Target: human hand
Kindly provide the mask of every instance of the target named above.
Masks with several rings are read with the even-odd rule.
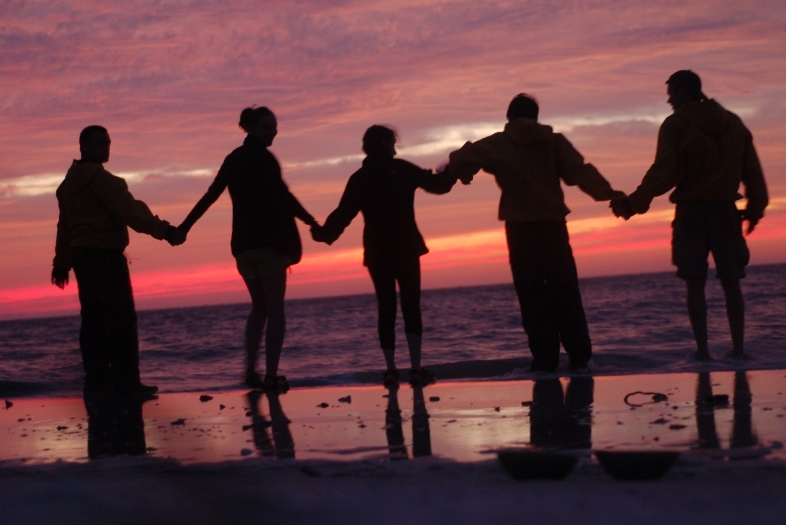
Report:
[[[609,206],[616,217],[621,217],[627,220],[631,218],[635,213],[628,197],[618,197],[611,199],[610,206]]]
[[[178,246],[183,244],[186,240],[187,234],[178,228],[170,225],[165,233],[164,238],[171,246]]]
[[[745,234],[751,234],[754,230],[757,224],[761,218],[761,216],[755,215],[750,212],[751,211],[747,210],[739,210],[741,220],[748,220],[748,226]]]
[[[327,243],[324,233],[324,228],[315,222],[311,227],[310,230],[312,238],[315,242],[323,242]]]
[[[54,267],[52,270],[51,279],[51,283],[61,289],[63,289],[68,284],[69,280],[69,269],[65,268],[60,268]]]

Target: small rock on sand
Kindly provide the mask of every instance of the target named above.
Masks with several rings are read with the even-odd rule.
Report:
[[[533,402],[531,401],[523,401],[521,404],[522,407],[531,407],[533,404]]]
[[[325,408],[329,407],[329,404],[325,402],[318,404],[317,407],[320,408]]]
[[[12,407],[13,405],[13,403],[11,401],[7,400],[5,400],[5,408],[8,409]]]
[[[185,425],[185,419],[183,418],[179,419],[178,419],[172,422],[171,421],[171,425]]]
[[[429,396],[429,401],[432,402],[436,402],[440,401],[440,397],[436,396],[431,396],[430,398]]]
[[[247,448],[243,448],[240,452],[240,455],[245,457],[250,455],[254,452],[252,450]]]
[[[203,403],[210,401],[214,398],[213,397],[209,395],[204,394],[200,396],[199,400]]]
[[[352,400],[350,395],[344,397],[342,397],[338,399],[338,402],[343,403],[351,404]]]
[[[220,403],[219,408],[220,410],[224,410],[226,407],[225,405],[221,404]]]

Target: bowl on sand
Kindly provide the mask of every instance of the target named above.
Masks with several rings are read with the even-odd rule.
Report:
[[[497,452],[499,461],[504,469],[509,475],[518,480],[535,479],[564,479],[574,468],[578,460],[577,456],[555,452],[541,451],[525,449],[505,449]]]
[[[648,480],[661,478],[671,468],[681,453],[672,451],[594,451],[595,455],[604,470],[617,480]]]

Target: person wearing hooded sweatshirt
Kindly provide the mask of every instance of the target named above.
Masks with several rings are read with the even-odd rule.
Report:
[[[85,392],[98,392],[113,388],[117,393],[147,396],[157,392],[157,387],[142,384],[140,380],[137,322],[127,260],[123,252],[129,243],[128,227],[158,239],[165,239],[172,245],[180,244],[183,238],[175,228],[153,214],[144,202],[134,199],[125,181],[105,170],[102,164],[108,161],[111,141],[107,130],[100,126],[89,126],[82,131],[79,138],[81,159],[74,161],[56,192],[59,206],[59,217],[51,282],[62,289],[68,284],[69,272],[73,267],[77,281],[81,310],[80,346],[85,374]]]
[[[560,340],[568,355],[570,369],[586,371],[592,355],[591,342],[578,284],[577,271],[569,240],[565,217],[570,211],[565,204],[560,181],[579,188],[599,202],[625,195],[614,190],[593,165],[585,162],[582,156],[564,136],[537,122],[539,108],[535,99],[528,94],[519,94],[511,101],[507,113],[508,122],[503,131],[474,142],[469,142],[449,156],[449,171],[467,185],[481,168],[494,176],[501,190],[498,218],[504,221],[514,284],[520,304],[523,325],[533,357],[530,371],[555,371],[559,364]]]
[[[677,269],[677,276],[687,282],[687,307],[697,346],[696,359],[709,361],[705,290],[709,253],[712,252],[717,274],[724,291],[733,347],[730,357],[744,359],[744,304],[740,284],[749,260],[749,252],[742,231],[742,220],[748,220],[747,234],[751,233],[763,215],[768,202],[767,188],[751,134],[740,118],[703,94],[699,75],[689,70],[674,72],[667,81],[668,101],[675,111],[660,126],[655,160],[636,190],[626,198],[614,199],[611,204],[615,215],[628,219],[633,215],[647,212],[653,198],[674,189],[668,199],[677,205],[673,223],[672,260]],[[738,193],[740,183],[744,183],[747,202],[745,210],[738,210],[735,202],[743,197]]]
[[[367,129],[363,138],[363,150],[367,155],[360,169],[350,176],[338,206],[328,217],[323,227],[312,229],[313,239],[331,244],[339,237],[359,212],[363,213],[365,224],[363,234],[364,256],[363,264],[368,267],[378,301],[378,333],[387,368],[383,375],[383,383],[388,386],[394,386],[400,377],[395,362],[395,323],[397,307],[396,286],[398,282],[411,366],[409,377],[410,383],[423,385],[433,381],[433,374],[421,367],[422,325],[420,306],[420,257],[429,252],[415,222],[414,195],[418,187],[435,194],[448,194],[457,179],[444,172],[436,174],[403,160],[394,158],[397,135],[394,130],[385,126],[375,125]]]

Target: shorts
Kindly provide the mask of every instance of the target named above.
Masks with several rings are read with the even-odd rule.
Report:
[[[256,248],[241,252],[236,257],[237,268],[242,277],[246,279],[253,279],[278,272],[287,268],[291,264],[291,260],[276,250],[271,248]]]
[[[716,267],[716,278],[733,280],[743,278],[745,274],[745,267],[749,263],[750,255],[747,245],[742,233],[742,220],[739,212],[733,202],[688,201],[677,203],[675,217],[672,226],[673,230],[672,249],[672,262],[677,268],[677,276],[686,280],[707,279],[708,256],[711,251]]]

